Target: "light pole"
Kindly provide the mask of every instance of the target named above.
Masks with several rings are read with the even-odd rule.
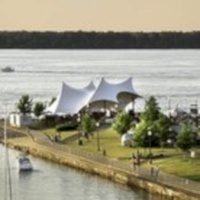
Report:
[[[149,154],[151,157],[151,139],[152,133],[149,129],[148,133],[149,139]]]
[[[79,135],[78,142],[79,145],[83,145],[82,135],[81,128],[81,117],[80,112],[77,117],[78,127],[79,134],[78,132]]]
[[[100,124],[98,123],[100,122],[96,122],[96,126],[97,130],[96,128],[97,134],[97,151],[100,151],[100,144],[99,131],[98,129]]]

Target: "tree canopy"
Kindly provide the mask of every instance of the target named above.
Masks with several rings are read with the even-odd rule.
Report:
[[[138,146],[147,146],[149,145],[148,141],[150,136],[151,138],[152,147],[153,146],[157,146],[161,144],[161,141],[165,140],[167,136],[166,137],[165,131],[167,130],[163,129],[162,128],[163,123],[166,126],[164,127],[168,127],[168,124],[165,124],[166,123],[168,122],[166,118],[161,114],[160,109],[156,100],[155,97],[151,96],[146,100],[144,111],[141,115],[140,118],[140,122],[137,126],[135,130],[134,139]],[[149,136],[148,133],[151,132],[151,135]]]
[[[200,31],[192,32],[132,32],[94,32],[96,31],[87,32],[79,31],[75,32],[71,31],[65,32],[49,32],[51,31],[41,32],[14,31],[12,32],[4,31],[0,31],[0,48],[18,48],[22,49],[26,48],[37,49],[139,49],[156,49],[161,48],[168,49],[172,48],[176,49],[193,48],[200,48]]]
[[[81,129],[86,133],[90,133],[95,130],[96,126],[96,121],[93,119],[87,114],[86,114],[82,116],[81,121]]]
[[[19,100],[18,104],[17,102],[17,107],[21,114],[22,113],[24,115],[31,113],[32,109],[32,100],[29,95],[23,95]]]
[[[177,137],[177,146],[184,152],[186,152],[191,149],[191,148],[194,144],[194,141],[192,136],[191,127],[189,123],[190,122],[184,122],[179,133]]]
[[[40,102],[36,102],[33,109],[33,113],[34,113],[36,117],[40,117],[43,113],[45,109],[45,107],[44,103]]]
[[[146,100],[144,111],[142,114],[142,116],[141,116],[143,120],[145,120],[147,122],[153,123],[152,122],[159,119],[160,109],[156,100],[155,97],[151,96]]]
[[[115,118],[115,121],[113,125],[114,130],[115,130],[121,135],[122,135],[128,131],[131,127],[131,124],[133,120],[132,116],[127,113],[128,112],[122,111],[120,112],[119,112]]]

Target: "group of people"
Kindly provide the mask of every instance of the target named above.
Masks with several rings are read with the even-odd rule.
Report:
[[[133,152],[132,156],[133,168],[135,171],[139,165],[140,167],[141,157],[139,152],[138,150],[135,154]],[[159,170],[159,166],[155,165],[157,166],[153,165],[153,163],[151,159],[149,163],[151,165],[150,168],[150,175],[153,177],[157,178],[159,174],[160,168]]]

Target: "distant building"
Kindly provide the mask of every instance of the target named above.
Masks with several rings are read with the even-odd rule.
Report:
[[[16,127],[27,126],[32,124],[34,120],[31,115],[23,115],[19,113],[11,113],[9,116],[9,121],[10,125]]]

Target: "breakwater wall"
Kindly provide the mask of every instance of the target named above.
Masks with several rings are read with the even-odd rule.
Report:
[[[59,149],[59,145],[55,144],[48,145],[40,144],[35,142],[29,138],[23,139],[18,138],[14,139],[8,140],[8,146],[23,151],[27,152],[35,156],[51,161],[72,167],[80,169],[92,174],[95,174],[122,184],[125,184],[131,187],[135,187],[140,188],[152,193],[160,195],[160,199],[181,200],[200,200],[200,195],[194,192],[177,188],[175,184],[173,187],[173,182],[171,186],[159,183],[156,179],[154,180],[150,180],[147,174],[146,178],[138,175],[137,171],[133,171],[131,172],[127,170],[120,167],[113,167],[112,160],[107,164],[90,159],[85,158],[81,156],[74,155],[72,150],[70,153],[69,148],[66,153],[65,149]],[[187,188],[187,184],[185,187]]]

